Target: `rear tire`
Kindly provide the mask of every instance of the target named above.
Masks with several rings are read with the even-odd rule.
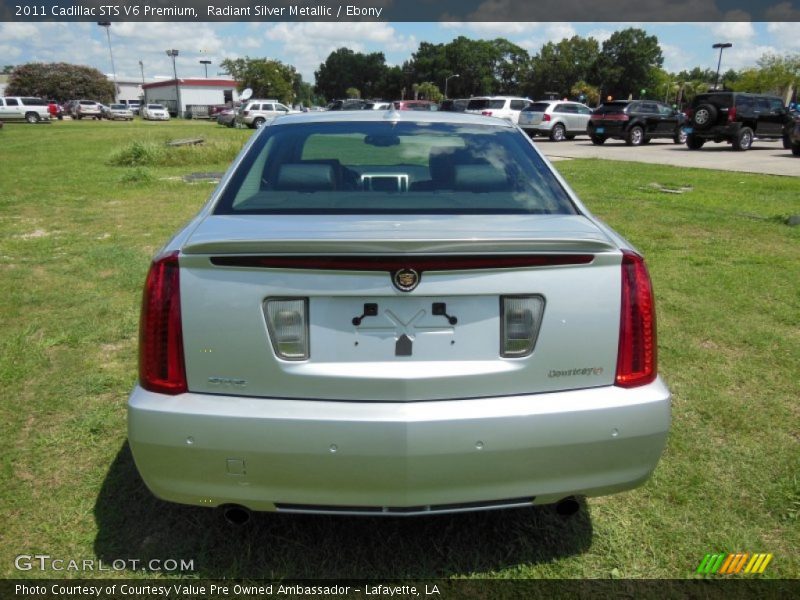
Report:
[[[253,122],[253,128],[258,129],[259,129],[264,125],[265,121],[265,119],[261,118],[256,118]]]
[[[800,157],[800,144],[794,144],[796,145],[792,145],[791,150],[793,155],[796,156]]]
[[[642,144],[645,137],[643,128],[637,125],[630,128],[626,136],[625,141],[627,145],[632,146],[638,146]]]
[[[789,138],[788,134],[784,134],[782,140],[784,149],[790,149],[792,146],[791,142]]]
[[[602,145],[606,142],[606,138],[598,136],[592,135],[591,137],[590,135],[591,142],[595,145]]]
[[[697,150],[701,149],[705,142],[705,140],[697,137],[693,135],[688,135],[686,140],[686,144],[689,150]]]
[[[749,127],[744,127],[740,129],[732,143],[733,149],[737,151],[745,151],[751,148],[753,141],[753,132]]]
[[[33,112],[30,112],[25,114],[25,119],[28,123],[33,124],[38,123],[39,119],[39,115],[38,114]]]
[[[557,124],[552,127],[549,137],[551,141],[558,142],[564,141],[566,134],[565,127],[561,124]]]
[[[711,104],[702,104],[696,108],[692,117],[692,124],[698,129],[706,129],[712,126],[716,121],[718,114],[718,112],[715,106]]]
[[[673,138],[673,143],[682,145],[686,143],[688,136],[684,130],[680,129]]]

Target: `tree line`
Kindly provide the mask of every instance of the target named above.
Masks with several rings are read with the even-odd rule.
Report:
[[[533,98],[562,97],[581,98],[592,106],[610,98],[649,97],[680,104],[715,84],[716,74],[713,70],[697,68],[671,74],[663,69],[664,57],[657,37],[639,28],[630,27],[617,31],[601,43],[592,37],[575,36],[546,44],[535,54],[503,38],[476,40],[460,36],[446,43],[421,42],[416,52],[401,65],[387,65],[383,52],[361,53],[344,47],[331,52],[315,72],[315,85],[305,81],[294,67],[277,60],[247,57],[223,60],[220,66],[240,84],[240,90],[252,87],[255,97],[276,99],[287,104],[319,105],[331,100],[352,97],[392,100],[413,98],[439,101],[446,95],[451,98],[485,95],[515,95]],[[113,95],[113,85],[96,69],[60,63],[32,64],[3,68],[10,76],[6,93],[10,95],[36,95],[60,101],[78,97],[89,97],[108,102]],[[720,76],[722,85],[728,89],[785,94],[796,87],[800,76],[800,54],[781,56],[766,54],[753,67],[737,71],[729,70]]]

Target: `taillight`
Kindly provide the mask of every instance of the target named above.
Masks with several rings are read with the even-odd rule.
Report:
[[[269,299],[263,304],[270,338],[275,352],[278,357],[287,360],[306,360],[309,356],[308,309],[308,300],[304,298],[281,298],[277,299]]]
[[[687,120],[691,120],[693,116],[694,112],[694,108],[688,107],[684,110]]]
[[[728,123],[730,123],[735,122],[736,118],[736,107],[734,106],[729,109],[727,119]]]
[[[492,111],[485,110],[481,112],[482,117],[483,116],[492,116]]]
[[[179,269],[178,255],[176,251],[153,261],[146,280],[141,313],[139,347],[140,351],[139,362],[140,386],[150,391],[173,395],[184,393],[188,388],[186,379],[182,335]]]
[[[551,121],[551,115],[545,113],[543,116],[542,120],[545,122],[547,122]]]
[[[245,116],[249,115],[249,112],[251,111],[246,110],[242,112],[243,116]]]
[[[527,356],[533,351],[541,324],[544,307],[544,297],[538,296],[501,296],[501,356],[508,358],[515,358]]]
[[[657,373],[657,354],[655,306],[651,281],[643,258],[634,252],[624,250],[622,261],[622,286],[620,328],[616,377],[616,385],[623,387],[634,387],[647,384],[655,380]]]
[[[629,115],[622,113],[607,113],[605,114],[598,115],[598,120],[611,121],[622,121],[624,122],[629,120]]]

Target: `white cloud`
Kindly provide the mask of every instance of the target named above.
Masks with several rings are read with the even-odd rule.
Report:
[[[276,24],[268,29],[265,36],[268,40],[281,44],[281,55],[288,57],[284,62],[289,62],[301,73],[305,81],[313,81],[313,73],[323,63],[330,53],[339,48],[345,47],[358,52],[383,52],[389,64],[396,62],[391,55],[402,55],[405,59],[418,48],[418,42],[413,35],[402,36],[389,23],[370,23],[366,22],[338,23],[315,22],[307,23],[284,23]]]
[[[669,72],[679,72],[685,70],[690,70],[696,66],[693,55],[683,47],[678,45],[666,44],[662,42],[661,47],[664,58],[664,63],[663,68]]]
[[[788,50],[800,50],[800,27],[797,22],[772,22],[767,24],[767,30],[773,40],[780,46]],[[796,11],[797,13],[795,20],[800,22],[800,11]]]
[[[713,33],[719,42],[744,42],[753,39],[756,35],[753,23],[748,21],[732,21],[730,22],[722,22],[714,24],[711,28]]]

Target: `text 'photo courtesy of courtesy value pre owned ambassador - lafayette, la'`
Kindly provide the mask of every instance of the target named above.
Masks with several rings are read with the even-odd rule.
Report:
[[[245,511],[412,515],[549,504],[632,489],[647,480],[660,459],[670,425],[670,392],[658,375],[655,306],[649,274],[642,256],[624,239],[591,214],[522,130],[510,121],[455,113],[387,110],[284,115],[269,121],[252,136],[204,207],[154,258],[145,285],[141,319],[139,382],[129,398],[129,443],[140,474],[154,495],[172,502]]]

